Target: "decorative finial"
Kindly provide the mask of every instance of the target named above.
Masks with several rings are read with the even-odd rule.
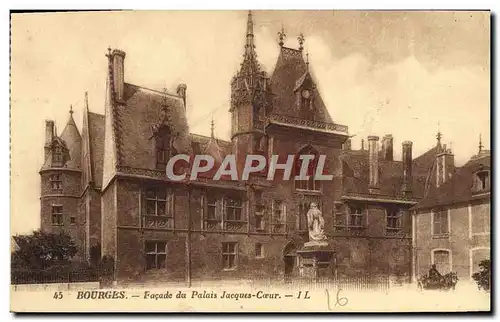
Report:
[[[85,102],[84,100],[85,108],[89,109],[88,108],[88,93],[89,92],[85,91]]]
[[[442,133],[440,131],[440,123],[438,120],[438,131],[436,137],[439,145],[441,143]]]
[[[284,39],[286,38],[286,34],[282,23],[282,27],[280,32],[278,32],[279,39],[279,43],[280,47],[283,47],[284,43]]]
[[[212,113],[211,122],[211,138],[214,138],[214,129],[215,125],[214,122],[213,115]]]
[[[70,111],[69,112],[71,116],[73,113],[72,105],[70,105]]]
[[[309,54],[307,51],[306,56],[306,64],[308,68],[309,66]]]
[[[364,150],[364,139],[361,139],[361,150],[365,151]]]
[[[479,135],[479,153],[481,152],[484,146],[483,147],[482,141],[482,137],[480,133]]]
[[[301,33],[297,39],[298,39],[299,45],[299,50],[301,50],[302,52],[303,48],[303,45],[305,41],[304,35]]]
[[[111,56],[111,50],[112,50],[110,46],[108,46],[107,51],[108,49],[108,53],[107,56]]]

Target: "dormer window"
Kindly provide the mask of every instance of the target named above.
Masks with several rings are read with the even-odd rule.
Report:
[[[56,145],[53,150],[53,158],[52,160],[55,165],[61,165],[63,161],[63,151],[61,146],[57,145]]]
[[[476,192],[480,192],[488,190],[490,187],[490,172],[487,170],[482,170],[475,173],[475,188]]]
[[[307,89],[302,89],[300,92],[300,117],[306,119],[313,119],[314,113],[313,114],[312,94],[311,90]]]
[[[157,135],[156,140],[156,167],[161,170],[165,170],[169,159],[171,154],[171,141],[170,132],[166,128],[162,128]]]

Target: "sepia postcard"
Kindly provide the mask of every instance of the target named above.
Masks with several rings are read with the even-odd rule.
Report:
[[[491,11],[434,11],[252,10],[248,11],[136,11],[11,13],[11,134],[10,295],[12,312],[487,312],[491,311],[491,238],[490,67]]]

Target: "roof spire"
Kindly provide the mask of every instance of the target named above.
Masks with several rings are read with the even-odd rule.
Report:
[[[215,128],[214,122],[213,115],[212,113],[211,124],[211,138],[212,138],[216,137],[214,135],[214,126]]]
[[[298,39],[299,45],[299,50],[302,51],[303,49],[303,45],[305,41],[304,35],[301,33],[297,39]]]
[[[279,39],[279,43],[280,47],[283,47],[284,43],[284,39],[286,38],[286,34],[282,23],[282,27],[280,32],[278,32]]]
[[[249,10],[248,15],[247,22],[246,43],[245,48],[245,52],[246,56],[253,56],[255,47],[254,44],[253,23],[251,10]]]
[[[85,105],[85,109],[88,109],[88,93],[89,92],[85,91],[85,99],[84,103]]]
[[[480,154],[483,148],[484,147],[482,143],[482,138],[480,133],[479,136],[479,152]]]
[[[442,133],[440,131],[440,123],[438,120],[438,131],[436,136],[438,143],[439,146],[441,143]]]

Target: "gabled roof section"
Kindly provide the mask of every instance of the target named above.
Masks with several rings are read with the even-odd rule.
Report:
[[[476,156],[470,159],[464,166],[460,167],[450,179],[444,182],[441,186],[437,188],[434,185],[427,196],[418,204],[411,209],[415,210],[421,210],[448,205],[460,203],[469,202],[477,198],[473,193],[474,181],[474,174],[479,170],[485,168],[490,168],[491,164],[491,158],[489,153],[484,153],[486,154]]]
[[[273,72],[271,77],[272,91],[275,95],[275,99],[273,113],[276,114],[298,117],[295,92],[308,78],[314,83],[313,78],[303,57],[303,51],[298,49],[294,49],[282,46]],[[324,103],[318,90],[313,90],[313,98],[315,106],[315,114],[314,119],[317,121],[332,123],[332,119]]]
[[[95,186],[99,188],[102,187],[102,174],[103,170],[104,148],[104,135],[105,119],[104,115],[99,114],[90,112],[88,114],[88,123],[89,137],[91,162],[92,176],[92,181],[94,182]]]

